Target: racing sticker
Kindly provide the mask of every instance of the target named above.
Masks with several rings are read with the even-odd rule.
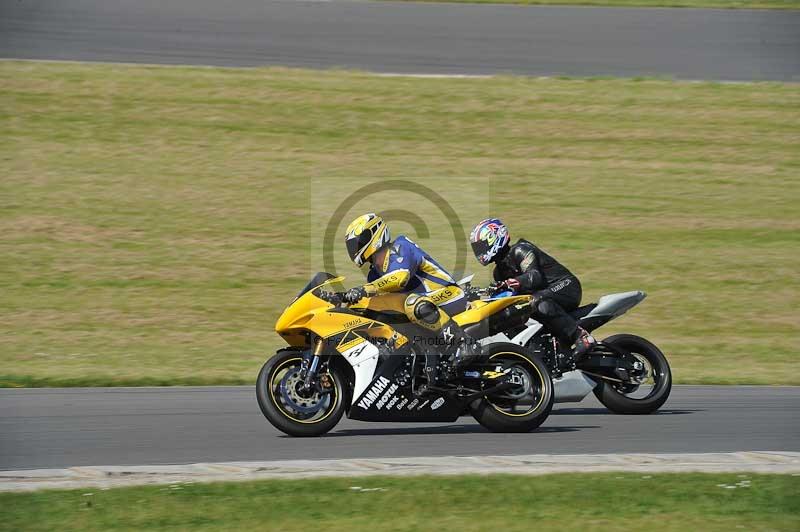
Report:
[[[398,397],[394,397],[394,393],[398,390],[398,384],[392,384],[386,391],[383,395],[375,404],[376,408],[380,410],[383,406],[388,404],[387,409],[392,407],[399,398]]]
[[[449,287],[446,287],[429,294],[429,296],[433,302],[435,304],[439,306],[443,305],[451,300],[455,301],[462,298],[457,296],[463,296],[463,292]]]
[[[384,276],[375,281],[374,282],[375,286],[379,289],[391,284],[397,283],[399,278],[397,273],[392,273]]]
[[[344,349],[341,344],[337,347],[343,355],[353,366],[357,366],[372,358],[377,358],[379,351],[377,347],[373,344],[356,335],[354,331],[350,330],[341,341],[350,344],[347,349]],[[348,339],[348,335],[352,335],[352,339]]]
[[[571,279],[565,279],[561,281],[550,287],[549,288],[552,292],[556,292],[561,290],[567,286],[571,284]]]
[[[431,410],[435,410],[439,408],[444,404],[445,400],[443,397],[440,397],[434,401],[431,405]]]
[[[364,409],[367,409],[377,400],[390,384],[390,380],[385,377],[380,376],[372,386],[365,394],[363,398],[359,401],[358,406]]]

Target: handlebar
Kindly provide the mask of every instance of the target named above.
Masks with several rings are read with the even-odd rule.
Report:
[[[464,290],[467,295],[468,300],[472,301],[486,297],[492,297],[512,295],[514,294],[503,286],[491,285],[487,287],[475,287],[469,286],[464,288]]]
[[[327,291],[320,290],[317,294],[318,297],[323,300],[334,305],[336,308],[340,307],[344,304],[343,299],[343,293],[339,292],[335,292]]]

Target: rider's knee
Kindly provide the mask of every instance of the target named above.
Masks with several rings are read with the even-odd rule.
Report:
[[[414,322],[430,326],[437,324],[441,318],[441,312],[437,306],[427,297],[413,294],[406,299],[405,306],[405,311],[409,319]]]
[[[535,309],[535,313],[543,317],[547,318],[551,318],[556,317],[563,313],[563,311],[557,303],[549,299],[541,299],[536,305]]]
[[[428,324],[434,324],[438,322],[440,317],[440,311],[436,305],[429,301],[422,301],[416,305],[414,310],[416,318]]]

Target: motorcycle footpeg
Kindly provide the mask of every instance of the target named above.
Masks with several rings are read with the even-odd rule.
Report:
[[[416,398],[420,398],[423,397],[429,393],[429,387],[425,384],[420,384],[413,392],[413,393]]]
[[[452,390],[436,386],[430,386],[426,384],[421,384],[413,392],[415,397],[418,398],[434,395],[439,395],[452,392]]]

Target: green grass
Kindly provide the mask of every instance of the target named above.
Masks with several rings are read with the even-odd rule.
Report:
[[[800,9],[800,0],[406,0],[404,1],[426,2],[424,1],[458,3],[492,4],[545,5],[564,5],[587,6],[618,7],[658,7],[744,9]]]
[[[333,531],[370,530],[506,530],[510,531],[547,530],[720,530],[797,530],[800,525],[800,479],[794,476],[713,474],[657,474],[653,475],[612,473],[604,474],[569,474],[532,477],[501,475],[489,476],[333,479],[239,483],[195,484],[103,490],[93,489],[0,494],[0,530],[30,531],[73,530],[262,530],[304,531],[321,527]],[[384,488],[380,491],[356,491],[353,486],[369,489]],[[730,489],[719,485],[738,486]]]
[[[279,312],[321,264],[315,247],[331,209],[358,187],[390,178],[423,179],[457,208],[466,227],[492,212],[504,218],[515,237],[526,236],[559,258],[583,279],[586,302],[612,291],[643,289],[650,297],[629,314],[600,331],[639,333],[661,346],[671,360],[678,383],[800,383],[798,367],[800,227],[800,86],[774,83],[730,84],[654,80],[490,78],[484,79],[424,79],[282,69],[233,69],[1,62],[0,77],[0,386],[252,383],[261,364],[282,343],[272,329]],[[453,238],[445,224],[433,224],[424,245],[450,265]],[[409,205],[406,196],[359,203],[350,214]],[[339,267],[355,280],[359,272],[345,265],[341,226],[334,246]],[[486,282],[489,273],[470,258],[467,266]],[[396,223],[396,232],[411,232],[407,224]]]

